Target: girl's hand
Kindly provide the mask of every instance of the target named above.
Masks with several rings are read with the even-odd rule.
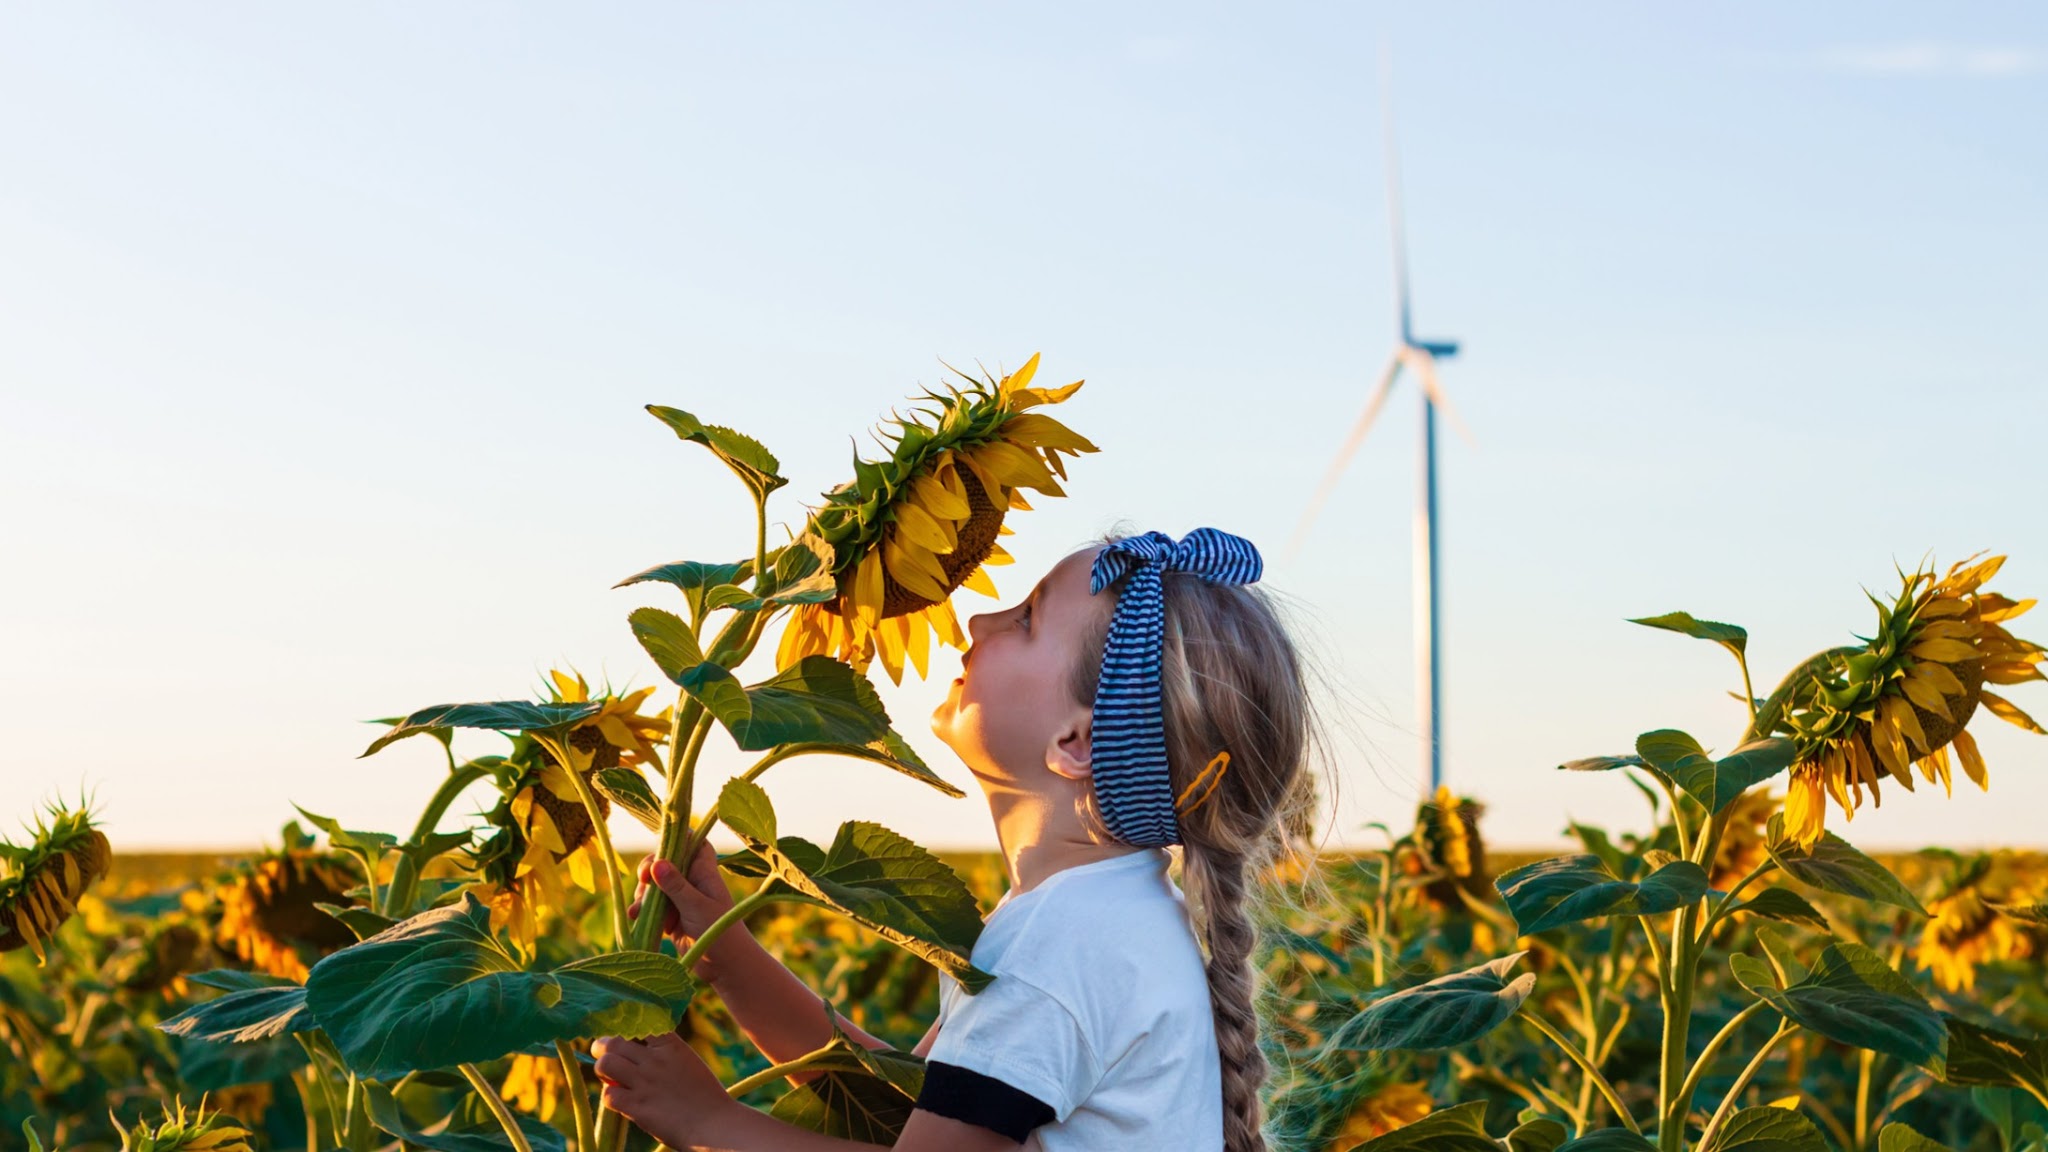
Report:
[[[716,856],[708,843],[701,844],[686,876],[667,861],[651,856],[639,863],[640,885],[627,916],[637,919],[650,881],[667,897],[663,933],[673,939],[679,949],[686,950],[704,930],[735,905],[718,869]],[[721,976],[721,961],[751,941],[744,922],[731,925],[695,964],[695,975],[708,983],[716,984]],[[734,970],[736,965],[724,964],[725,973]]]
[[[731,1099],[713,1072],[681,1036],[669,1031],[638,1041],[607,1037],[594,1042],[595,1071],[604,1085],[602,1103],[634,1121],[645,1132],[673,1149],[694,1147],[718,1126],[725,1113],[744,1107]]]

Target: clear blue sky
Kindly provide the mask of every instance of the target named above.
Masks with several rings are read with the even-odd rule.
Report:
[[[1060,414],[1106,449],[1073,465],[1072,497],[1020,518],[1006,595],[1109,525],[1237,530],[1263,543],[1331,682],[1342,838],[1373,817],[1404,824],[1415,798],[1410,587],[1415,394],[1399,396],[1293,565],[1278,554],[1389,346],[1391,328],[1377,104],[1378,38],[1392,36],[1419,330],[1467,344],[1443,377],[1475,439],[1444,439],[1446,748],[1453,783],[1490,801],[1495,841],[1551,843],[1569,818],[1635,821],[1639,801],[1615,779],[1561,777],[1552,766],[1679,725],[1724,748],[1739,728],[1732,665],[1717,649],[1623,623],[1674,608],[1748,625],[1760,680],[1871,623],[1864,596],[1931,549],[1943,564],[1984,547],[2011,552],[2002,590],[2048,593],[2040,452],[2048,421],[2048,21],[2035,6],[1254,5],[449,5],[9,5],[0,11],[0,726],[0,825],[55,793],[95,788],[117,846],[242,845],[273,838],[294,801],[362,828],[408,826],[440,768],[424,740],[358,762],[369,718],[452,700],[527,696],[551,663],[638,685],[656,677],[623,620],[661,591],[609,589],[647,564],[740,553],[751,530],[731,480],[639,410],[666,402],[759,434],[786,462],[781,517],[848,475],[849,439],[950,362],[1014,366],[1041,349],[1047,377],[1090,383]],[[1981,720],[1994,792],[1894,796],[1846,830],[1865,844],[2042,842],[2048,740]],[[769,778],[791,829],[822,836],[842,817],[876,818],[933,845],[990,843],[985,810],[850,763],[814,761]],[[954,781],[971,782],[924,728],[949,669],[886,693],[902,727]],[[2013,696],[2048,718],[2038,685]]]

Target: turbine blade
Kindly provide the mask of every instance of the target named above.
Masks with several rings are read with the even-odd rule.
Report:
[[[1398,350],[1388,361],[1363,412],[1334,459],[1324,478],[1312,496],[1299,525],[1284,554],[1285,561],[1290,562],[1296,557],[1317,514],[1384,407],[1405,357]]]
[[[1471,447],[1477,447],[1476,441],[1456,408],[1452,406],[1436,374],[1434,359],[1428,352],[1411,348],[1404,350],[1403,354],[1416,374],[1425,393],[1432,404],[1444,413],[1460,437]]]

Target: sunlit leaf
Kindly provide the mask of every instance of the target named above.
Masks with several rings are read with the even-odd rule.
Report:
[[[1824,831],[1822,838],[1809,847],[1803,847],[1786,837],[1782,812],[1771,816],[1766,828],[1766,847],[1772,859],[1791,876],[1807,885],[1821,890],[1897,906],[1925,915],[1923,906],[1889,871],[1833,833]]]
[[[1742,1109],[1729,1116],[1701,1152],[1831,1152],[1827,1140],[1813,1123],[1797,1112],[1789,1109],[1765,1106]]]
[[[1523,1121],[1507,1134],[1506,1141],[1508,1152],[1554,1152],[1569,1139],[1569,1130],[1559,1121],[1544,1116]]]
[[[1437,1111],[1392,1131],[1351,1147],[1347,1152],[1500,1152],[1500,1144],[1487,1136],[1484,1126],[1487,1104],[1483,1101],[1475,1101]]]
[[[1575,855],[1541,861],[1507,872],[1495,882],[1523,934],[1533,934],[1571,923],[1613,915],[1652,915],[1668,912],[1703,897],[1709,885],[1705,871],[1688,861],[1676,861],[1658,869],[1640,881],[1624,881],[1614,875],[1596,855]]]
[[[1824,915],[1809,902],[1788,888],[1771,887],[1736,905],[1733,910],[1784,922],[1803,924],[1824,933],[1833,931]]]
[[[2048,1037],[2029,1037],[1980,1026],[1951,1015],[1945,1015],[1949,1036],[1949,1059],[1943,1079],[1949,1084],[2021,1088],[2040,1098],[2048,1098]]]
[[[1333,1048],[1347,1050],[1438,1050],[1462,1045],[1483,1036],[1514,1016],[1537,983],[1533,972],[1510,978],[1510,973],[1526,953],[1517,953],[1380,998],[1338,1028],[1328,1041]]]
[[[514,1148],[501,1125],[497,1121],[465,1123],[461,1109],[429,1125],[419,1126],[409,1121],[389,1087],[367,1082],[360,1085],[372,1120],[384,1132],[402,1139],[409,1145],[437,1152],[509,1152]],[[532,1152],[566,1152],[566,1139],[559,1131],[522,1112],[513,1112],[514,1121]]]
[[[538,703],[526,701],[502,701],[485,703],[439,705],[419,710],[405,717],[397,726],[374,741],[362,755],[367,756],[398,740],[423,733],[452,728],[474,728],[510,732],[546,731],[567,728],[597,715],[604,706],[602,701],[579,703]]]
[[[1907,980],[1870,949],[1844,940],[1826,946],[1804,978],[1781,989],[1776,980],[1760,982],[1753,958],[1731,958],[1731,964],[1743,985],[1790,1021],[1841,1043],[1886,1054],[1941,1074],[1948,1048],[1948,1033],[1941,1016]]]
[[[778,474],[780,466],[774,455],[753,438],[725,427],[704,424],[688,412],[660,405],[648,405],[647,410],[666,424],[682,439],[704,445],[722,460],[760,500],[788,482]]]
[[[1929,1138],[1907,1125],[1899,1122],[1893,1122],[1886,1125],[1879,1134],[1878,1152],[1955,1152],[1952,1149]]]
[[[670,584],[681,591],[690,610],[693,622],[701,622],[705,615],[723,605],[712,602],[715,593],[722,589],[737,591],[744,600],[749,594],[732,586],[752,576],[752,559],[731,563],[710,563],[695,561],[683,561],[655,566],[627,578],[614,586],[620,588],[647,582],[660,582]]]
[[[1680,633],[1688,636],[1721,644],[1739,657],[1745,653],[1747,634],[1743,627],[1712,621],[1698,619],[1685,612],[1673,612],[1657,616],[1642,618],[1632,618],[1630,622]]]
[[[724,725],[742,750],[757,751],[789,743],[823,743],[862,746],[881,739],[890,731],[887,713],[870,681],[849,665],[830,656],[812,655],[758,684],[742,689],[728,671],[712,663],[698,665],[681,677],[681,685]]]
[[[689,625],[673,614],[660,609],[643,607],[629,614],[628,619],[631,630],[644,649],[664,674],[673,682],[680,684],[684,674],[704,661],[704,655]]]
[[[662,804],[644,777],[636,770],[620,767],[599,770],[592,775],[592,782],[598,792],[631,815],[651,832],[658,834],[663,830]]]
[[[207,1002],[187,1008],[157,1025],[168,1034],[209,1042],[248,1043],[312,1030],[320,1026],[306,1011],[306,990],[293,981],[236,973],[250,978],[251,983]]]
[[[306,1005],[359,1076],[387,1079],[410,1071],[492,1059],[539,1043],[604,1035],[636,1038],[672,1029],[695,988],[676,958],[649,952],[610,953],[566,964],[549,971],[529,971],[489,930],[489,910],[467,893],[460,904],[423,913],[365,941],[325,957],[314,966],[306,986]]]

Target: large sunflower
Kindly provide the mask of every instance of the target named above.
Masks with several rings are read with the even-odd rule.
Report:
[[[75,912],[80,897],[108,871],[112,854],[107,838],[92,825],[90,814],[83,809],[71,810],[53,804],[48,825],[38,818],[34,838],[24,847],[0,840],[0,952],[29,947],[41,963],[47,959],[43,943]]]
[[[1878,631],[1860,647],[1834,650],[1817,659],[1810,681],[1797,691],[1784,723],[1798,749],[1784,806],[1787,833],[1801,844],[1811,844],[1822,836],[1827,796],[1852,817],[1866,786],[1877,803],[1880,777],[1886,773],[1911,792],[1915,765],[1928,780],[1951,786],[1951,747],[1967,776],[1981,788],[1988,786],[1985,765],[1967,725],[1980,705],[2004,720],[2039,734],[2044,730],[2030,716],[1984,686],[2046,679],[2038,666],[2048,649],[2014,637],[2001,625],[2035,604],[1980,590],[2005,561],[2000,555],[1973,564],[1974,556],[1955,565],[1939,581],[1930,570],[1904,576],[1902,593],[1889,605],[1872,597],[1880,616]]]
[[[899,682],[906,660],[922,676],[927,674],[931,638],[962,648],[967,640],[948,599],[960,587],[997,595],[985,568],[1010,562],[998,542],[1008,510],[1030,508],[1022,489],[1059,497],[1065,472],[1059,453],[1074,455],[1098,449],[1058,421],[1027,409],[1064,401],[1082,386],[1080,381],[1054,389],[1029,388],[1040,358],[1035,354],[1017,371],[998,380],[964,377],[968,386],[925,395],[937,405],[894,420],[891,457],[875,463],[854,459],[856,478],[827,494],[825,505],[814,510],[806,530],[832,547],[838,598],[794,609],[782,639],[777,665],[786,667],[811,654],[835,654],[864,670],[877,653],[892,681]]]
[[[563,910],[566,894],[561,872],[583,890],[597,893],[602,862],[600,841],[569,772],[577,772],[587,783],[598,771],[619,767],[660,767],[659,747],[665,740],[669,725],[666,713],[650,716],[637,711],[654,691],[651,687],[621,696],[594,696],[583,677],[551,670],[550,703],[602,702],[601,711],[570,730],[562,740],[574,763],[566,767],[540,742],[524,735],[516,739],[501,779],[502,800],[485,818],[498,830],[472,852],[472,859],[488,886],[493,926],[506,928],[522,944],[531,949],[542,917]],[[600,814],[609,814],[610,801],[595,789]]]
[[[346,926],[316,906],[321,903],[347,904],[347,892],[361,882],[354,863],[341,854],[317,851],[312,838],[293,822],[285,825],[283,846],[244,862],[217,884],[212,899],[221,914],[214,934],[219,947],[262,973],[303,982],[309,970],[306,958],[320,956],[353,943],[356,937]]]

